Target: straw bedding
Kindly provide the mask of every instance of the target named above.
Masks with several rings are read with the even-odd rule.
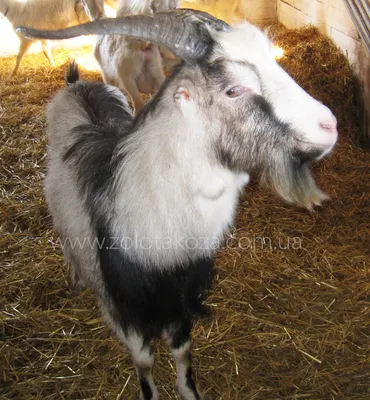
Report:
[[[207,301],[212,313],[208,319],[197,322],[194,331],[194,361],[200,387],[206,399],[335,399],[358,400],[370,398],[370,311],[369,237],[370,221],[369,153],[357,144],[358,131],[354,79],[346,60],[331,42],[312,28],[290,31],[275,25],[269,33],[286,52],[280,62],[306,90],[332,108],[339,120],[340,140],[332,155],[313,167],[319,185],[329,193],[331,200],[313,213],[285,204],[266,189],[252,183],[242,196],[234,229],[230,233],[228,245],[219,252],[214,287]],[[71,51],[54,51],[57,67],[51,70],[42,54],[26,56],[17,77],[9,80],[7,75],[14,63],[14,57],[0,59],[1,199],[0,278],[0,399],[136,399],[139,395],[135,372],[128,355],[104,325],[91,293],[87,291],[77,294],[69,287],[69,277],[44,199],[42,189],[46,147],[45,128],[45,105],[54,93],[64,85],[63,70]],[[158,343],[154,376],[163,399],[176,399],[174,365],[165,347]],[[83,79],[100,80],[99,72],[83,71]],[[79,53],[87,54],[91,48],[80,48]]]

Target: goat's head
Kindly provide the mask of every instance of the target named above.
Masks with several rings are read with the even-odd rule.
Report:
[[[45,32],[22,28],[19,32],[29,37],[60,39],[86,34],[122,34],[153,42],[166,47],[185,61],[167,82],[161,92],[165,91],[167,102],[170,98],[179,114],[190,125],[197,119],[204,128],[202,133],[207,141],[210,155],[215,161],[237,172],[258,170],[264,179],[286,200],[310,208],[327,197],[315,186],[306,162],[319,159],[331,151],[337,139],[336,119],[328,108],[308,95],[275,61],[269,41],[259,29],[247,22],[231,29],[226,23],[205,13],[181,9],[151,16],[134,16],[118,19],[99,21],[55,32]]]

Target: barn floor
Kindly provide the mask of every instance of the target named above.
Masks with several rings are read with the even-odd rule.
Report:
[[[369,249],[370,213],[369,152],[359,147],[354,139],[358,133],[353,79],[345,60],[330,42],[312,29],[290,31],[277,26],[271,31],[286,53],[281,62],[303,87],[332,108],[339,120],[340,140],[333,154],[313,167],[318,183],[331,197],[331,201],[312,213],[284,203],[267,190],[253,183],[246,190],[241,200],[236,225],[228,246],[219,252],[214,288],[207,301],[212,313],[208,319],[197,322],[194,332],[194,361],[199,385],[207,400],[329,399],[362,400],[370,399],[370,292]],[[42,189],[46,147],[44,114],[47,101],[64,85],[63,76],[64,65],[70,52],[54,51],[57,68],[51,70],[42,54],[26,56],[18,76],[9,80],[7,75],[14,63],[14,57],[0,59],[0,76],[1,193],[0,202],[0,399],[108,399],[138,399],[138,386],[130,358],[102,322],[92,294],[87,291],[77,295],[69,286],[69,278],[44,200]],[[165,347],[158,343],[155,379],[163,399],[177,399],[173,388],[175,380],[174,365]],[[99,81],[99,72],[82,71],[85,79]],[[83,47],[81,54],[87,54],[91,49]]]

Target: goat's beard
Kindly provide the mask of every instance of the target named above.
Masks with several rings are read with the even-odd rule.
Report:
[[[288,126],[277,121],[274,125],[267,120],[268,126],[260,124],[252,134],[247,135],[236,128],[219,134],[215,147],[218,160],[231,170],[236,172],[259,173],[263,183],[271,187],[286,201],[311,210],[315,205],[319,205],[329,198],[316,185],[309,169],[308,162],[317,158],[321,155],[319,150],[312,149],[308,151],[299,150],[296,146],[295,133]],[[266,121],[265,119],[259,117],[259,121]]]
[[[307,162],[302,163],[298,157],[292,154],[274,151],[269,156],[269,161],[262,171],[262,182],[270,186],[286,201],[311,210],[316,205],[320,205],[323,201],[328,199],[328,196],[317,187],[308,166]]]

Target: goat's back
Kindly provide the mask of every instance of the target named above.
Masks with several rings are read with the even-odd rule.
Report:
[[[124,132],[132,122],[132,112],[125,97],[120,90],[112,86],[101,83],[90,83],[82,81],[78,81],[78,71],[75,64],[71,64],[67,72],[66,81],[69,86],[65,89],[59,92],[48,106],[47,113],[47,121],[49,140],[49,145],[57,151],[62,152],[69,148],[78,138],[80,131],[96,131],[96,136],[102,136],[104,140],[106,130],[110,131],[112,135],[120,136],[120,131]]]
[[[110,161],[120,138],[129,132],[132,121],[132,116],[125,97],[118,89],[101,83],[90,83],[77,81],[58,93],[49,105],[47,111],[47,127],[49,139],[48,164],[44,187],[49,210],[53,218],[54,225],[58,233],[66,260],[73,265],[73,267],[88,285],[99,291],[101,283],[99,265],[96,255],[96,245],[94,241],[95,234],[91,226],[91,216],[86,208],[84,190],[96,182],[90,193],[96,193],[103,187],[110,170]],[[71,67],[66,78],[67,83],[73,82],[79,77],[75,68]]]
[[[22,25],[37,29],[61,29],[82,23],[89,22],[89,18],[83,9],[82,1],[72,0],[30,0],[26,2],[10,1],[8,0],[6,6],[8,8],[7,17],[14,27]]]

